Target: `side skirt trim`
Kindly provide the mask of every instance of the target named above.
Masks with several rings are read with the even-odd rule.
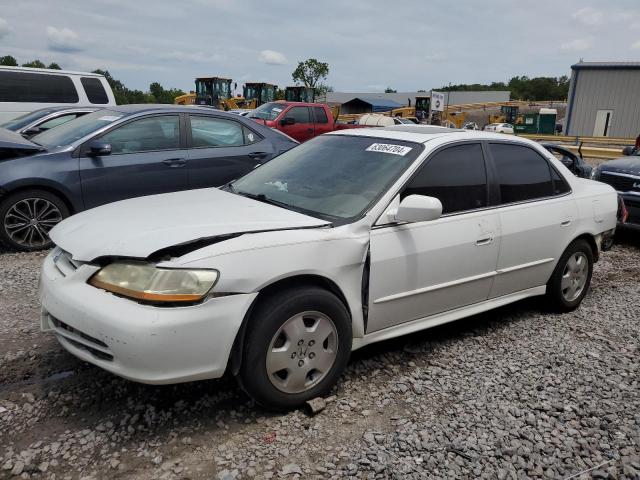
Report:
[[[427,317],[421,318],[394,326],[368,334],[363,337],[353,339],[352,350],[355,350],[369,344],[405,335],[470,316],[493,309],[533,296],[544,295],[546,292],[546,285],[543,285],[513,293],[497,298],[492,299]]]

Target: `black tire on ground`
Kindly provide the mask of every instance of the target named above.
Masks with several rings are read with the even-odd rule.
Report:
[[[562,255],[547,285],[547,291],[546,296],[549,306],[552,310],[560,313],[572,311],[578,307],[588,291],[592,275],[594,260],[594,256],[591,247],[587,241],[581,239],[575,241],[570,244]],[[569,262],[574,257],[582,254],[587,261],[586,270],[586,281],[580,293],[574,298],[567,298],[568,291],[565,283],[563,287],[563,278],[571,277]]]
[[[34,251],[49,248],[52,244],[47,233],[56,223],[69,216],[70,212],[64,201],[56,195],[48,191],[39,189],[28,189],[11,194],[1,200],[0,205],[0,243],[11,249],[21,251]],[[38,227],[30,238],[22,238],[22,230],[16,231],[16,225],[23,221],[10,212],[15,205],[19,207],[19,212],[28,217],[36,217],[39,222]],[[32,215],[30,209],[35,207],[41,215]]]
[[[345,306],[333,293],[318,287],[297,287],[281,291],[264,299],[257,304],[250,318],[246,334],[241,367],[237,378],[240,385],[252,398],[265,407],[276,410],[285,410],[301,406],[306,401],[327,393],[336,383],[347,364],[350,356],[352,343],[352,327],[348,311]],[[270,375],[267,368],[267,355],[276,335],[288,320],[304,312],[318,312],[325,316],[325,328],[328,324],[326,318],[333,325],[332,344],[337,350],[332,366],[314,383],[313,377],[316,372],[311,370],[305,379],[311,383],[307,389],[301,392],[290,393],[282,391],[273,384],[279,380]],[[287,355],[293,355],[292,360],[293,364],[288,364],[288,370],[281,372],[287,379],[290,373],[296,374],[297,362],[301,362],[301,369],[310,368],[304,362],[312,362],[310,353],[321,346],[310,347],[302,356],[298,352],[298,341],[294,341],[295,348],[287,351]],[[334,351],[330,348],[322,352],[318,351],[318,359],[325,351]],[[307,349],[307,343],[302,343],[302,348]],[[322,349],[330,343],[323,343]]]

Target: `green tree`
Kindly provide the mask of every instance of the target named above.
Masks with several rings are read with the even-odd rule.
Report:
[[[17,61],[14,57],[10,55],[8,55],[0,57],[0,65],[7,66],[18,66],[18,62]]]
[[[323,83],[318,83],[314,89],[316,97],[326,96],[327,92],[333,92],[334,90],[335,89],[331,86]]]
[[[52,62],[45,68],[57,70],[62,70],[58,63]]]
[[[166,91],[159,82],[155,82],[150,85],[149,90],[154,99],[155,103],[172,104],[177,96],[184,95],[184,93],[182,90],[173,88]]]
[[[293,82],[299,82],[304,84],[304,86],[314,88],[318,85],[321,80],[326,79],[329,73],[329,63],[321,62],[314,58],[310,58],[302,62],[299,62],[298,65],[292,74]]]
[[[384,93],[397,93],[397,90],[390,88],[392,87],[387,87],[384,91]]]
[[[46,65],[41,61],[37,59],[30,62],[22,64],[23,67],[38,68],[46,68]]]

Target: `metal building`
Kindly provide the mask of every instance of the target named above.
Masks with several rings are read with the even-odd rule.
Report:
[[[581,62],[571,66],[572,71],[565,122],[565,131],[567,135],[588,136],[600,136],[634,138],[640,134],[640,62]]]
[[[358,97],[350,100],[342,104],[341,109],[341,113],[346,114],[373,113],[378,113],[387,112],[397,108],[402,107],[402,105],[392,100],[375,98]]]
[[[380,99],[391,100],[405,106],[409,104],[414,107],[416,96],[421,97],[430,95],[430,91],[423,91],[421,92],[374,93],[370,92],[351,93],[347,92],[327,92],[326,97],[326,102],[343,104],[355,98]],[[443,92],[445,95],[445,104],[452,105],[475,103],[506,102],[510,100],[510,91],[455,91],[453,92]]]

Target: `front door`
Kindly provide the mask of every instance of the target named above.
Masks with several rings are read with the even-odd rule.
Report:
[[[263,163],[271,159],[274,155],[274,148],[270,141],[261,137],[247,127],[236,121],[213,116],[199,115],[189,115],[190,121],[190,133],[188,157],[189,161],[188,171],[190,188],[218,187],[242,176]]]
[[[292,119],[294,123],[292,124],[279,125],[279,129],[288,135],[301,143],[313,138],[314,134],[314,125],[308,107],[304,106],[293,106],[283,114],[282,119]]]
[[[500,223],[498,211],[487,209],[489,205],[486,170],[481,145],[477,143],[466,143],[444,148],[431,156],[400,193],[401,198],[414,194],[437,197],[443,205],[443,217],[433,221],[402,224],[378,225],[372,229],[370,247],[371,263],[370,276],[368,333],[486,300],[490,292],[495,274],[500,244]]]
[[[80,174],[85,208],[90,208],[115,201],[133,197],[183,190],[188,188],[187,161],[187,150],[180,147],[180,120],[178,115],[158,115],[137,119],[112,129],[100,137],[100,141],[111,144],[111,155],[95,156],[88,156],[88,148],[82,147],[79,160]]]
[[[596,117],[593,136],[598,137],[605,137],[610,136],[610,129],[613,112],[613,110],[598,110],[596,113]]]

